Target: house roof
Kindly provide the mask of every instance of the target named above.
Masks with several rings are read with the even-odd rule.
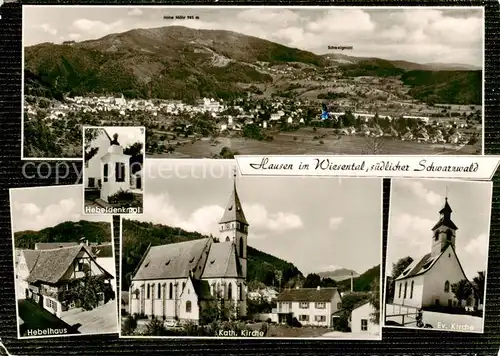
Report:
[[[206,263],[202,278],[231,277],[242,277],[241,268],[236,253],[235,245],[230,242],[223,242],[219,243],[214,243],[211,245],[209,254]]]
[[[211,239],[209,238],[205,238],[189,241],[150,247],[135,274],[133,280],[157,279],[174,278],[185,278],[189,276],[189,272],[196,267],[205,248]]]
[[[296,289],[290,289],[282,291],[277,297],[277,301],[294,302],[330,302],[334,296],[338,292],[337,288],[300,288]]]
[[[249,225],[244,214],[242,207],[236,188],[236,184],[234,182],[233,190],[224,212],[223,216],[219,222],[220,223],[224,223],[236,221]]]
[[[38,253],[33,267],[30,271],[30,275],[26,279],[28,282],[33,283],[38,281],[53,284],[59,282],[80,252],[84,249],[88,254],[88,251],[84,245],[76,245],[78,246],[67,247],[50,250],[38,250],[32,251]],[[29,257],[30,259],[34,257],[34,255]]]
[[[38,250],[22,250],[22,254],[23,254],[29,271],[31,271],[35,265],[37,260],[40,253],[40,251]]]
[[[35,246],[35,250],[42,250],[55,249],[59,248],[66,247],[78,246],[80,244],[77,242],[51,242],[49,243],[36,243]]]

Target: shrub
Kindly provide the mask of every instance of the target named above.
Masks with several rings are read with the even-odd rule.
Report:
[[[108,202],[112,204],[117,204],[126,201],[133,201],[134,199],[134,195],[133,193],[129,191],[125,191],[121,188],[118,192],[110,196],[108,196]]]
[[[162,321],[158,319],[154,318],[153,318],[146,324],[146,328],[145,335],[150,336],[167,336],[168,334],[167,330],[164,326]]]
[[[122,334],[127,335],[129,335],[133,334],[133,333],[137,327],[137,319],[131,316],[130,316],[126,318],[125,317],[122,327]]]

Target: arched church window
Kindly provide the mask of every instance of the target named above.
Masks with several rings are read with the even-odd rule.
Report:
[[[228,299],[232,299],[232,285],[233,284],[229,283],[228,288],[227,297]]]
[[[408,288],[407,282],[405,282],[404,291],[404,298],[408,297],[407,296],[407,286]]]
[[[414,298],[413,297],[414,283],[414,281],[411,282],[410,295],[410,299]]]
[[[434,240],[437,241],[439,237],[439,231],[436,230],[434,234]]]
[[[448,293],[450,289],[450,285],[449,281],[446,281],[444,285],[444,292],[447,292]]]
[[[402,286],[402,282],[400,282],[399,285],[399,289],[398,298],[401,298]]]
[[[150,299],[150,293],[151,291],[150,290],[151,288],[149,283],[147,286],[147,299]]]
[[[446,232],[447,242],[451,242],[452,236],[453,236],[453,232],[450,230],[449,230]]]
[[[172,283],[170,283],[169,288],[169,299],[173,299],[173,287]]]
[[[191,311],[191,301],[186,301],[186,313],[190,313]]]
[[[158,283],[157,288],[158,299],[161,299],[161,288],[160,283]]]
[[[230,242],[230,239],[228,235],[226,238],[226,242]]]
[[[243,283],[240,283],[239,286],[239,298],[242,302],[243,298]]]

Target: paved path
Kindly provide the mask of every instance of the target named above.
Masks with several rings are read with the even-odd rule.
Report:
[[[56,329],[67,329],[69,333],[77,334],[80,332],[72,329],[71,324],[65,322],[33,302],[29,300],[18,300],[19,316],[24,322],[21,328],[23,330],[38,330],[36,329],[44,330],[49,328]],[[24,332],[20,335],[23,336]]]
[[[118,333],[118,320],[116,300],[117,299],[109,301],[104,305],[98,307],[90,311],[83,311],[79,308],[71,309],[62,313],[61,318],[70,325],[81,324],[79,331],[83,334]]]

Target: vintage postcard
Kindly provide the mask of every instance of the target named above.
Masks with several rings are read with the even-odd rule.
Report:
[[[338,178],[240,177],[235,170],[235,160],[147,160],[148,171],[164,172],[147,178],[148,190],[145,196],[145,214],[122,217],[121,274],[121,337],[264,337],[285,338],[380,339],[381,282],[380,267],[382,256],[382,180],[377,178]]]
[[[145,137],[145,127],[83,127],[84,139],[84,167],[83,171],[84,191],[84,214],[141,214],[143,207],[143,172]]]
[[[424,328],[438,330],[482,333],[484,326],[486,279],[488,259],[489,233],[493,186],[491,182],[457,181],[417,179],[393,179],[390,200],[390,211],[387,250],[385,307],[385,326],[412,328]]]
[[[117,294],[116,271],[112,229],[112,217],[104,215],[82,216],[82,185],[26,188],[10,189],[11,214],[16,296],[16,304],[19,338],[57,337],[66,336],[118,333]]]
[[[147,127],[146,154],[150,157],[175,158],[231,158],[237,154],[352,154],[477,155],[483,152],[484,9],[480,7],[426,8],[412,7],[343,8],[337,7],[252,7],[191,6],[187,7],[45,6],[23,6],[23,159],[81,158],[81,125],[131,125]]]

